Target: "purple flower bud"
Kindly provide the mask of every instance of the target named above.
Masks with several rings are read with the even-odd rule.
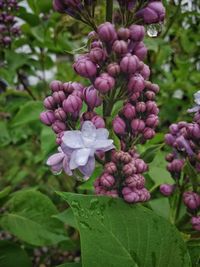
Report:
[[[134,41],[139,42],[137,41],[142,41],[144,39],[145,33],[145,28],[141,25],[131,25],[129,29],[130,29],[130,38]]]
[[[72,96],[76,96],[83,100],[83,91],[78,90],[74,90],[71,94]]]
[[[105,173],[101,176],[100,181],[100,185],[104,186],[105,187],[111,187],[113,186],[115,182],[115,178],[111,175],[107,173]]]
[[[193,229],[197,231],[200,231],[200,216],[195,216],[197,217],[192,217],[191,222]]]
[[[148,100],[154,100],[155,98],[155,93],[151,91],[147,91],[146,90],[145,95]]]
[[[139,92],[135,92],[137,93],[133,93],[130,97],[130,100],[135,101],[140,97],[140,93]]]
[[[62,109],[64,108],[59,108],[55,110],[55,116],[57,120],[64,121],[66,120],[67,116],[64,110]]]
[[[45,108],[51,110],[53,110],[56,106],[56,104],[54,98],[51,96],[49,96],[45,98],[43,103]]]
[[[99,63],[105,60],[106,59],[106,55],[104,50],[101,48],[97,47],[92,49],[91,50],[89,54],[89,56],[92,62],[93,61],[95,63]]]
[[[137,43],[136,43],[132,52],[133,53],[141,60],[144,60],[147,54],[147,49],[143,42],[139,42]]]
[[[98,115],[94,116],[91,120],[91,121],[95,126],[97,129],[100,128],[105,128],[105,122],[103,118],[101,116]]]
[[[106,195],[111,197],[115,198],[119,197],[117,190],[110,190],[112,191],[107,191]]]
[[[135,166],[138,174],[139,173],[143,173],[147,171],[148,170],[148,166],[147,165],[143,160],[138,158],[138,159],[135,160]]]
[[[161,185],[160,186],[160,192],[165,196],[169,196],[174,192],[175,186],[173,185],[167,184],[163,184]]]
[[[65,93],[62,91],[57,91],[59,92],[54,92],[52,95],[55,102],[56,103],[60,105],[61,105],[64,100],[66,99]]]
[[[184,165],[184,160],[178,159],[174,159],[172,162],[167,165],[167,168],[169,172],[179,173],[181,172]]]
[[[62,144],[62,138],[64,134],[64,132],[61,132],[57,134],[56,141],[57,144],[60,145]]]
[[[122,194],[125,201],[129,203],[137,203],[139,200],[139,195],[130,188],[128,187],[124,187],[122,191]]]
[[[144,130],[145,126],[145,124],[143,120],[137,119],[133,119],[131,123],[132,132],[134,133],[137,132],[142,132]]]
[[[200,207],[200,195],[196,194],[198,193],[192,192],[184,192],[183,197],[183,201],[186,206],[187,207],[192,210],[194,210]]]
[[[101,74],[101,76],[97,77],[94,83],[95,88],[99,90],[102,94],[106,93],[112,89],[115,85],[115,79],[113,77],[106,73],[102,73],[104,74]]]
[[[99,97],[98,92],[93,86],[91,86],[89,87],[84,89],[83,94],[83,96],[84,100],[90,109],[91,110],[92,110],[96,107],[100,106],[102,102],[101,98]]]
[[[126,126],[126,125],[123,119],[118,116],[116,117],[115,117],[112,123],[114,132],[117,134],[121,135],[125,134]]]
[[[118,37],[123,40],[125,40],[125,41],[129,39],[130,35],[130,30],[127,28],[120,28],[119,30],[118,28],[117,34],[118,32]]]
[[[145,123],[148,127],[150,127],[154,128],[158,126],[159,122],[159,120],[158,116],[157,116],[153,114],[152,114],[148,116]]]
[[[50,83],[50,89],[53,91],[51,92],[55,92],[63,90],[63,83],[61,81],[55,80]]]
[[[128,47],[127,43],[123,40],[116,40],[113,44],[112,48],[115,53],[122,55],[126,53],[127,53]]]
[[[110,75],[114,77],[118,75],[120,72],[120,67],[117,63],[113,62],[115,63],[110,63],[107,67],[107,71],[109,74]]]
[[[132,188],[141,189],[144,187],[145,183],[145,178],[140,174],[136,174],[132,176],[130,176],[127,178],[126,178],[125,182],[127,186]]]
[[[187,130],[188,134],[192,137],[195,138],[199,138],[200,136],[200,126],[196,123],[192,123],[188,125]]]
[[[68,98],[63,101],[63,108],[65,112],[74,113],[79,112],[81,110],[82,106],[82,100],[77,96],[69,95]]]
[[[155,102],[153,101],[147,101],[146,104],[146,110],[148,114],[153,114],[157,115],[159,112],[159,110]]]
[[[156,23],[161,22],[164,20],[165,16],[165,9],[162,3],[163,2],[157,1],[153,1],[149,3],[148,3],[147,7],[144,8],[138,11],[136,14],[137,17],[143,19],[144,22],[148,24]]]
[[[111,162],[107,163],[104,167],[105,172],[107,172],[109,174],[113,174],[117,171],[117,167],[115,163],[114,162]]]
[[[137,172],[137,170],[135,164],[133,164],[132,162],[124,165],[122,170],[124,175],[127,177],[131,176]]]
[[[172,134],[166,134],[165,137],[165,143],[169,145],[169,146],[173,146],[176,139],[175,138]]]
[[[125,55],[127,56],[123,57],[120,63],[120,67],[122,72],[126,73],[131,74],[135,73],[138,67],[139,62],[139,58],[138,60],[137,56],[133,55],[134,56],[130,55]]]
[[[88,35],[88,38],[94,40],[98,40],[98,36],[96,32],[95,31],[91,31]]]
[[[144,64],[143,63],[143,68],[141,69],[139,73],[142,75],[145,80],[148,80],[150,76],[150,69],[148,65]],[[137,53],[136,55],[138,56]]]
[[[144,78],[139,74],[136,75],[135,73],[135,75],[131,77],[128,83],[128,90],[131,92],[139,92],[143,91],[145,87]]]
[[[146,110],[146,104],[143,102],[137,102],[136,105],[136,111],[140,113],[144,113]]]
[[[40,120],[46,125],[52,125],[55,121],[56,119],[53,111],[45,111],[41,113],[40,116]]]
[[[86,59],[81,59],[76,62],[75,62],[73,66],[75,71],[81,76],[88,78],[91,78],[95,76],[97,72],[97,68],[96,64],[94,64],[91,60],[84,58]]]
[[[62,132],[66,130],[66,126],[65,123],[57,120],[58,121],[56,121],[52,124],[52,128],[55,133],[57,133],[57,134]]]
[[[68,94],[70,94],[74,91],[76,90],[77,91],[81,91],[82,93],[83,87],[84,89],[83,85],[77,82],[67,82],[63,84],[63,91]]]
[[[144,139],[148,140],[152,139],[155,135],[156,134],[154,130],[150,128],[146,127],[143,132],[143,135]]]
[[[122,112],[122,114],[128,119],[132,119],[134,118],[136,114],[135,107],[129,103],[128,103],[123,107]]]
[[[10,44],[12,40],[11,37],[7,36],[6,35],[3,39],[3,43],[6,45],[9,45]]]
[[[92,42],[90,46],[91,48],[91,49],[99,47],[97,48],[103,48],[103,45],[101,41],[95,41],[93,42]]]
[[[147,89],[154,92],[154,93],[158,93],[159,91],[159,86],[156,84],[152,84],[151,82],[147,81],[145,81],[145,85],[146,89]]]
[[[150,194],[146,188],[143,188],[139,190],[133,190],[138,194],[139,198],[140,203],[141,202],[145,202],[149,200],[150,198]]]
[[[174,160],[174,156],[176,156],[172,153],[170,153],[165,157],[166,161],[171,162]]]
[[[98,27],[97,31],[100,39],[105,42],[111,43],[115,40],[117,39],[117,35],[114,27],[110,22],[106,22],[102,24]]]

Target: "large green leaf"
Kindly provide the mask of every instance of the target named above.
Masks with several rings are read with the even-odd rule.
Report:
[[[42,102],[38,101],[29,101],[22,106],[19,111],[13,119],[12,122],[12,126],[14,127],[19,126],[35,121],[39,121],[39,117],[41,110],[42,112],[43,107]]]
[[[31,267],[32,265],[30,260],[27,255],[25,251],[18,246],[19,245],[6,241],[2,241],[1,239],[0,244],[0,266],[3,267]]]
[[[101,197],[81,195],[69,193],[59,193],[65,199],[71,207],[78,223],[80,231],[82,251],[82,266],[85,267],[120,267],[124,266],[129,267],[175,267],[190,267],[191,265],[189,254],[181,237],[176,228],[167,221],[150,210],[140,205],[128,205],[120,199],[114,199],[106,197]]]
[[[11,199],[7,203],[7,207],[9,211],[3,215],[0,221],[0,225],[6,230],[17,236],[20,239],[30,244],[39,246],[56,244],[62,241],[68,240],[63,228],[63,224],[52,216],[58,213],[56,208],[49,198],[39,192],[32,190],[27,190],[15,193]]]
[[[81,263],[67,263],[63,264],[56,267],[81,267],[82,266]]]

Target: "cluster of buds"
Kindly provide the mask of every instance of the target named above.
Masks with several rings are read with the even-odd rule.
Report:
[[[64,0],[66,1],[60,0],[54,0],[53,2],[53,6],[56,11],[61,13],[66,14],[91,26],[94,27],[93,16],[94,18],[94,11],[96,3],[96,0],[83,0],[85,1],[79,0]]]
[[[62,141],[63,132],[67,130],[73,130],[76,126],[76,122],[80,119],[81,123],[82,122],[90,120],[94,124],[97,129],[105,127],[105,123],[102,117],[96,114],[94,110],[97,107],[101,105],[102,101],[97,90],[93,86],[85,87],[81,84],[76,82],[67,82],[63,83],[60,81],[55,80],[50,83],[51,94],[44,99],[44,106],[47,110],[40,114],[40,118],[43,123],[48,126],[51,126],[57,137],[56,141],[59,146]],[[84,102],[87,106],[87,111],[84,113],[80,113]]]
[[[20,35],[20,30],[19,26],[16,25],[16,22],[14,14],[18,9],[19,8],[18,4],[16,0],[0,0],[0,11],[1,9],[0,18],[0,45],[4,46],[5,47],[10,46],[11,42],[12,44],[12,39]]]
[[[125,17],[127,12],[129,16],[129,21],[131,15],[131,20],[137,19],[140,22],[144,24],[152,24],[159,23],[163,22],[163,21],[165,17],[165,9],[162,3],[163,2],[158,0],[156,1],[151,1],[147,0],[143,1],[135,0],[136,1],[126,0],[118,0],[119,5]]]
[[[129,142],[137,139],[138,142],[144,142],[154,137],[155,133],[155,129],[159,122],[157,115],[159,111],[155,101],[155,97],[159,90],[159,86],[148,81],[150,74],[150,68],[143,62],[147,53],[147,49],[143,42],[145,31],[144,27],[140,25],[133,25],[128,28],[120,28],[116,30],[112,23],[107,22],[98,26],[97,33],[92,32],[88,35],[91,39],[90,50],[84,55],[79,56],[74,65],[75,71],[81,76],[89,79],[92,84],[103,96],[107,95],[113,103],[120,100],[124,100],[124,106],[117,117],[113,121],[113,128],[115,132],[125,143],[129,140]],[[109,113],[104,115],[110,115]]]
[[[94,185],[95,189],[95,193],[98,195],[105,195],[113,197],[122,197],[126,202],[131,203],[144,202],[150,199],[150,194],[145,187],[145,179],[142,174],[147,171],[148,168],[145,162],[141,159],[140,159],[138,154],[134,151],[125,152],[121,151],[117,151],[113,150],[112,153],[111,161],[106,163],[103,174],[95,181]]]
[[[191,165],[195,172],[196,170],[197,176],[200,172],[200,145],[199,141],[200,133],[200,92],[195,93],[195,100],[196,106],[193,108],[188,110],[188,112],[195,112],[195,114],[192,122],[190,123],[184,121],[173,124],[169,127],[169,132],[165,136],[165,140],[166,144],[172,147],[172,152],[167,155],[166,159],[168,162],[167,169],[171,174],[174,179],[176,184],[184,189],[183,198],[183,202],[186,207],[188,211],[192,216],[197,215],[197,217],[192,217],[191,222],[195,230],[200,230],[200,217],[198,217],[198,213],[200,210],[200,195],[198,191],[198,186],[193,183],[193,179],[184,170],[184,166],[188,160]],[[160,186],[160,190],[163,195],[169,196],[175,191],[176,185],[171,185],[165,184]],[[183,173],[183,179],[180,179],[182,175]],[[190,191],[184,191],[189,189],[189,187]]]

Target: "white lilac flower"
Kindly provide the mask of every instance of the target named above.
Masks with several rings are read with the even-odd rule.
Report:
[[[59,149],[59,153],[55,154],[48,159],[47,163],[51,168],[53,172],[59,172],[63,169],[68,175],[72,175],[72,170],[79,169],[81,173],[85,176],[85,179],[89,178],[93,172],[95,167],[95,153],[100,151],[105,152],[110,150],[114,148],[113,141],[114,140],[108,139],[109,134],[108,130],[104,128],[96,129],[93,123],[89,121],[85,121],[82,126],[81,131],[76,130],[72,131],[68,131],[64,132],[62,139],[63,143]]]
[[[194,100],[195,104],[196,104],[193,108],[189,109],[188,110],[189,113],[198,112],[200,109],[200,91],[198,91],[198,92],[194,94]]]

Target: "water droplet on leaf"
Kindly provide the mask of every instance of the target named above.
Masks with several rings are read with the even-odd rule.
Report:
[[[147,33],[149,37],[156,37],[161,33],[162,29],[162,23],[157,23],[159,24],[151,24],[147,26]]]

